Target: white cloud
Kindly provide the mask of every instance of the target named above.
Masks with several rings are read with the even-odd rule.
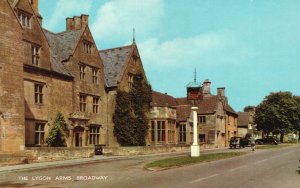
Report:
[[[98,9],[95,21],[91,25],[92,30],[96,39],[105,40],[105,41],[110,40],[121,41],[128,40],[128,36],[132,36],[132,29],[135,28],[139,36],[144,36],[148,33],[155,30],[160,23],[160,19],[164,13],[164,4],[163,0],[149,0],[145,1],[137,0],[113,0],[106,3]]]
[[[69,17],[78,16],[82,14],[87,14],[91,8],[92,4],[92,0],[83,0],[85,1],[79,0],[58,0],[54,8],[55,12],[46,24],[48,29],[57,31],[59,29],[65,28],[65,21],[66,17]]]
[[[228,30],[223,30],[218,32],[212,32],[198,35],[193,37],[185,38],[176,38],[172,40],[160,43],[156,38],[152,38],[140,43],[139,44],[140,53],[144,64],[151,69],[155,67],[165,67],[167,66],[175,68],[185,67],[189,65],[193,65],[196,63],[201,63],[201,65],[212,63],[207,61],[212,61],[213,59],[220,58],[220,54],[227,50],[228,48],[232,48],[235,44],[236,40],[234,36],[234,33]]]

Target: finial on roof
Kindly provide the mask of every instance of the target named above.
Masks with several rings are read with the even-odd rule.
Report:
[[[133,28],[133,42],[135,42],[135,28]]]

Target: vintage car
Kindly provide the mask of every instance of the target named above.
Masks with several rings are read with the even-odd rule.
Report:
[[[260,145],[263,144],[270,144],[277,145],[279,142],[278,138],[275,136],[268,136],[262,139],[257,139],[256,138],[255,143]]]
[[[247,139],[245,139],[241,137],[231,137],[230,142],[230,148],[243,148],[247,146],[249,146],[249,140]]]

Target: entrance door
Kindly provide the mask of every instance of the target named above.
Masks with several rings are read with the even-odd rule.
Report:
[[[84,128],[79,126],[78,126],[76,127],[75,127],[73,131],[74,131],[73,137],[74,139],[74,143],[75,147],[82,147],[83,140],[83,136]]]
[[[77,132],[75,134],[75,146],[78,147],[80,146],[80,138],[81,140],[80,134],[81,133]]]

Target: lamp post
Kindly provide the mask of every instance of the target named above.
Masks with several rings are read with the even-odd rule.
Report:
[[[192,107],[191,109],[193,113],[193,134],[194,132],[193,137],[193,144],[191,146],[191,157],[199,157],[200,155],[200,147],[198,143],[198,140],[197,135],[198,137],[197,128],[197,123],[198,125],[197,118],[197,113],[198,107],[194,107],[196,106]]]

